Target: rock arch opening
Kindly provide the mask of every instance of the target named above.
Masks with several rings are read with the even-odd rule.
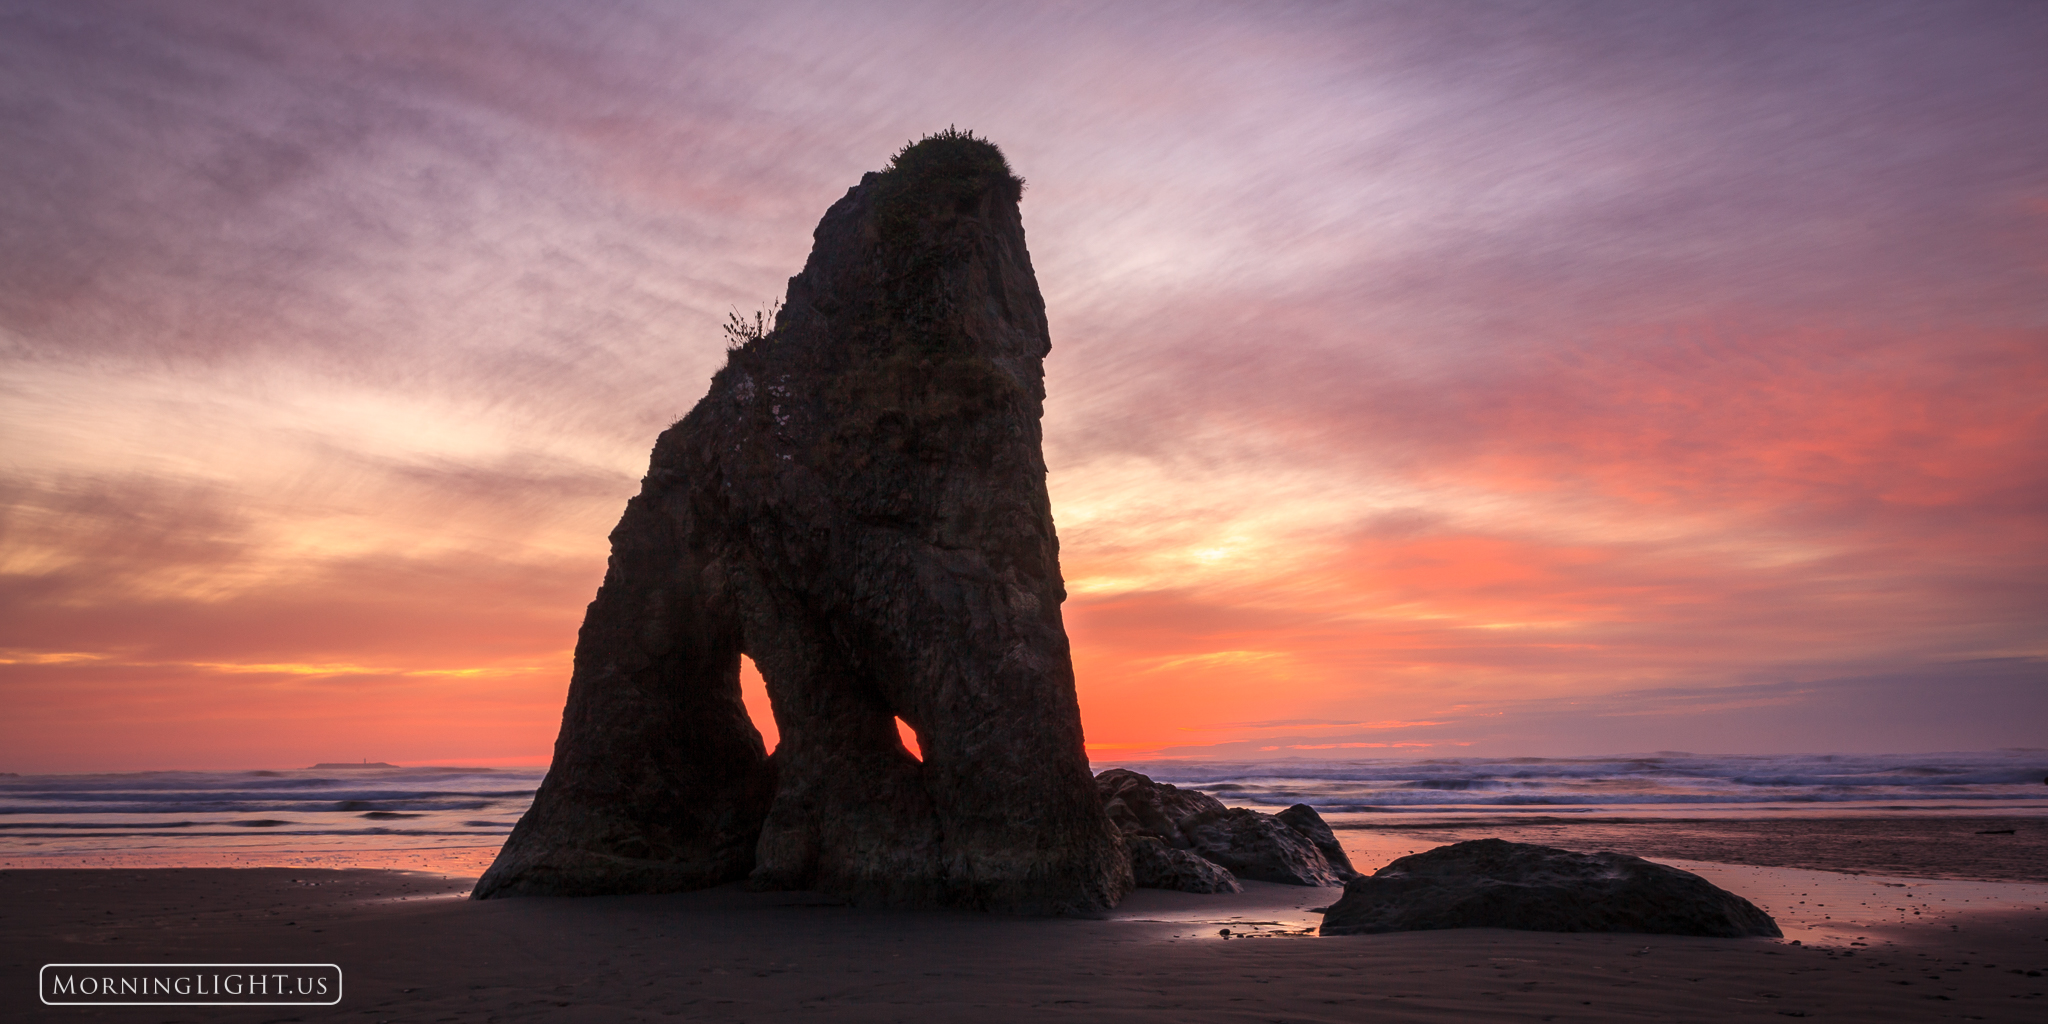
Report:
[[[904,748],[910,755],[921,763],[924,759],[923,750],[914,730],[898,715],[894,720],[898,732],[899,738]]]
[[[761,735],[766,753],[773,755],[779,744],[780,738],[765,680],[752,659],[743,653],[740,656],[740,681],[741,697],[749,718]]]

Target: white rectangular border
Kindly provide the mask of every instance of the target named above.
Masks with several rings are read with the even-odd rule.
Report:
[[[338,964],[327,963],[52,963],[43,965],[38,974],[39,997],[44,1005],[55,1006],[334,1006],[341,1001],[344,984],[342,970]],[[55,967],[86,968],[177,968],[202,967],[247,968],[282,967],[326,967],[335,970],[337,982],[335,998],[329,1002],[157,1002],[52,1002],[47,999],[43,985],[47,971]]]

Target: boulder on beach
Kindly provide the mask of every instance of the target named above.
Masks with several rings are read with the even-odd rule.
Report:
[[[1135,887],[1173,890],[1203,894],[1242,892],[1242,887],[1230,871],[1189,850],[1171,847],[1158,837],[1128,833],[1124,838],[1131,862]]]
[[[1361,875],[1355,868],[1330,827],[1310,805],[1297,803],[1278,813],[1275,817],[1311,842],[1324,856],[1334,876],[1340,881],[1348,881]]]
[[[1191,845],[1180,826],[1181,822],[1225,813],[1228,808],[1215,798],[1198,791],[1181,789],[1170,784],[1156,782],[1143,774],[1126,769],[1107,769],[1094,777],[1097,793],[1110,820],[1126,833],[1159,837],[1173,848],[1186,849]]]
[[[701,403],[657,439],[646,476],[613,533],[607,575],[582,625],[553,768],[475,893],[479,897],[679,891],[745,878],[758,888],[823,890],[865,905],[971,907],[1029,913],[1087,913],[1113,906],[1132,885],[1128,854],[1098,800],[1087,760],[1061,603],[1065,597],[1040,441],[1048,325],[1018,212],[1022,186],[995,145],[951,130],[910,145],[833,205],[816,228],[812,253],[773,320],[732,321],[732,348]],[[781,742],[771,759],[739,696],[740,657],[750,655],[766,682]],[[921,759],[899,741],[898,718],[916,733]]]
[[[1296,805],[1287,812],[1301,827],[1282,817],[1242,808],[1229,808],[1212,796],[1160,782],[1128,769],[1109,769],[1096,776],[1096,788],[1108,815],[1127,837],[1152,837],[1169,849],[1191,853],[1239,878],[1298,885],[1333,886],[1356,874],[1343,859],[1341,873],[1328,859],[1311,833],[1316,830],[1343,856],[1326,823],[1307,805]],[[1152,877],[1172,880],[1188,877],[1185,873],[1155,873]],[[1139,887],[1182,888],[1176,884],[1150,884],[1140,879]],[[1192,888],[1197,892],[1234,891],[1238,889]],[[1145,876],[1134,859],[1134,870]]]
[[[1182,824],[1195,853],[1224,867],[1240,878],[1296,885],[1335,886],[1342,882],[1315,844],[1274,815],[1243,808],[1228,808],[1223,814],[1203,817]]]
[[[1564,932],[1617,932],[1721,937],[1782,936],[1776,923],[1755,905],[1688,872],[1614,852],[1586,854],[1489,838],[1454,844],[1395,860],[1372,875],[1348,882],[1343,896],[1326,911],[1319,933],[1325,936],[1459,928],[1496,928]]]

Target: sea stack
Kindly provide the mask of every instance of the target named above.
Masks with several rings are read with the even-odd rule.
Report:
[[[1132,885],[1131,868],[1089,773],[1060,603],[1065,599],[1041,453],[1042,363],[1051,341],[1018,210],[1022,184],[992,143],[952,130],[911,145],[832,205],[814,233],[814,249],[768,331],[732,349],[703,401],[656,440],[649,471],[614,532],[606,578],[583,623],[552,769],[475,894],[479,897],[667,892],[750,878],[757,887],[820,890],[866,905],[972,907],[1023,913],[1085,913],[1113,906]],[[740,701],[740,655],[750,655],[766,679],[781,740],[771,758]],[[922,762],[899,742],[896,717],[916,731]]]

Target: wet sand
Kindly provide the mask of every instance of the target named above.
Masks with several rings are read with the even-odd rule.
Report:
[[[1726,819],[1722,818],[1520,818],[1381,826],[1354,818],[1334,826],[1363,871],[1407,852],[1467,839],[1491,837],[1585,851],[1606,850],[1650,858],[1886,874],[1926,878],[2048,882],[2048,816],[1922,816],[1903,817]]]
[[[970,913],[854,910],[815,894],[747,893],[734,887],[670,896],[472,901],[459,898],[473,879],[392,871],[299,869],[24,870],[0,872],[0,959],[9,978],[6,1017],[17,1020],[224,1021],[779,1021],[1112,1020],[1173,1021],[1775,1020],[1800,1015],[1848,1021],[2039,1020],[2048,1014],[2048,911],[1931,910],[1909,923],[1862,927],[1862,945],[1475,930],[1322,938],[1303,935],[1338,891],[1252,883],[1236,897],[1140,891],[1107,920],[1017,919]],[[346,994],[338,1007],[43,1008],[35,997],[36,969],[48,962],[238,962],[333,962],[343,966]],[[1749,883],[1800,878],[1749,867]]]
[[[1140,891],[1104,920],[1028,920],[969,913],[854,910],[820,895],[747,893],[737,887],[671,896],[472,902],[463,899],[487,850],[444,851],[435,872],[292,867],[0,870],[0,957],[10,978],[7,1018],[145,1021],[970,1020],[1298,1021],[1721,1020],[1827,1017],[1843,1021],[2041,1020],[2048,1012],[2048,875],[2043,874],[2048,823],[2038,818],[1516,821],[1339,830],[1356,863],[1369,871],[1404,853],[1477,836],[1635,853],[1695,871],[1759,904],[1786,928],[1786,940],[1554,934],[1480,930],[1321,938],[1312,931],[1338,891],[1251,883],[1235,897]],[[337,962],[344,971],[346,994],[337,1007],[44,1008],[35,997],[36,971],[45,962]]]

